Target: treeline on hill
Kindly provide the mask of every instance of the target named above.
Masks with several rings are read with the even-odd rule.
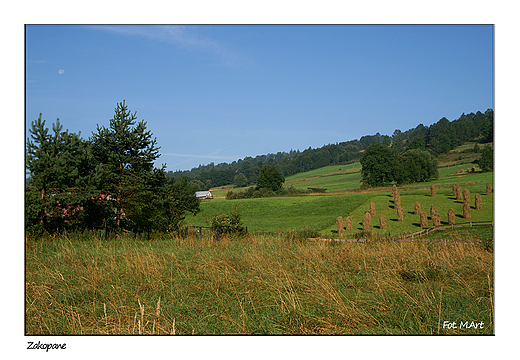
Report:
[[[108,128],[99,126],[89,139],[84,140],[78,135],[64,130],[58,119],[49,131],[41,117],[32,122],[30,130],[31,137],[26,144],[26,167],[30,175],[26,187],[26,214],[25,219],[27,231],[39,234],[90,229],[95,230],[104,230],[105,234],[128,231],[149,234],[153,231],[175,231],[187,213],[196,214],[199,210],[199,201],[195,196],[196,187],[189,183],[185,177],[178,179],[166,177],[165,168],[155,168],[153,163],[160,155],[156,140],[146,128],[146,121],[136,122],[136,113],[131,114],[124,102],[117,104],[114,116]]]
[[[179,178],[184,175],[189,179],[190,183],[204,190],[208,190],[213,187],[235,184],[240,187],[255,184],[263,165],[275,166],[285,177],[330,165],[337,165],[349,163],[360,160],[364,150],[374,143],[390,146],[397,154],[413,149],[427,150],[431,155],[436,156],[446,153],[465,142],[476,138],[485,143],[493,141],[493,110],[489,109],[484,113],[479,112],[461,115],[458,119],[450,121],[444,117],[437,122],[428,127],[421,124],[404,132],[398,129],[391,136],[379,134],[364,136],[359,139],[335,144],[331,144],[315,149],[309,148],[303,151],[295,150],[273,154],[261,155],[254,158],[248,157],[229,163],[201,165],[188,171],[168,172],[167,177]]]

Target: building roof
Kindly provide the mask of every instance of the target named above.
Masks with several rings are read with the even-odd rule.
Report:
[[[203,197],[211,196],[211,195],[210,191],[199,191],[195,193],[196,198]]]

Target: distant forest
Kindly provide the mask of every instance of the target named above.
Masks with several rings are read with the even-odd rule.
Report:
[[[379,143],[390,146],[395,152],[402,152],[409,149],[421,149],[428,150],[434,156],[446,153],[465,142],[476,139],[483,143],[493,142],[493,122],[494,114],[492,109],[487,109],[484,114],[480,112],[461,115],[458,119],[450,121],[444,117],[437,122],[428,127],[421,124],[404,132],[398,129],[390,136],[378,133],[361,137],[361,139],[327,145],[315,149],[309,148],[303,151],[295,150],[251,157],[247,157],[231,163],[226,163],[202,165],[187,171],[169,171],[166,176],[178,178],[185,175],[192,184],[203,190],[208,190],[213,187],[234,184],[238,186],[244,186],[256,183],[261,168],[265,165],[275,166],[285,177],[330,165],[337,165],[351,163],[359,160],[363,155],[362,151],[366,149],[371,143]]]

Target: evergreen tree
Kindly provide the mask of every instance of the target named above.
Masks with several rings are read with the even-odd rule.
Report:
[[[97,168],[99,181],[97,185],[107,197],[116,216],[116,227],[123,227],[127,222],[141,230],[150,230],[156,214],[153,205],[156,199],[156,193],[154,189],[163,185],[166,181],[164,169],[154,169],[153,162],[160,156],[156,140],[147,129],[145,120],[136,123],[136,111],[132,115],[124,101],[116,105],[114,117],[110,121],[109,128],[97,126],[97,133],[93,133],[91,139],[93,156],[99,164]]]
[[[52,126],[52,133],[50,132],[40,114],[39,118],[31,123],[30,133],[31,138],[26,141],[26,168],[29,172],[30,176],[26,189],[26,227],[31,228],[38,227],[51,233],[67,227],[72,227],[79,209],[87,196],[79,187],[80,176],[88,172],[86,161],[86,146],[78,134],[70,133],[64,130],[58,119]]]
[[[179,230],[179,226],[184,219],[187,213],[191,213],[195,215],[200,211],[200,200],[195,197],[195,193],[198,189],[198,186],[190,184],[185,176],[180,178],[181,179],[170,178],[168,180],[161,189],[158,203],[161,210],[161,216],[156,219],[157,223],[157,227],[161,230],[171,232]]]
[[[283,175],[276,167],[269,165],[264,165],[260,171],[256,184],[257,184],[257,189],[261,189],[263,188],[268,189],[273,191],[277,191],[281,189],[285,180]]]
[[[234,180],[234,184],[239,187],[244,187],[248,185],[248,180],[244,174],[242,173],[238,173],[240,174],[235,175]]]

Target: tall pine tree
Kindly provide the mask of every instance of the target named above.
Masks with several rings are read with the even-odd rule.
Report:
[[[52,126],[52,132],[45,126],[45,122],[40,114],[39,118],[31,123],[30,136],[26,143],[26,167],[30,176],[26,189],[26,227],[31,228],[36,226],[52,233],[62,228],[72,226],[74,218],[79,214],[79,210],[86,194],[82,194],[78,186],[80,175],[85,173],[85,153],[86,147],[79,134],[65,132],[58,119]]]
[[[152,138],[152,132],[146,129],[146,121],[137,122],[137,112],[131,113],[124,101],[116,105],[114,117],[110,120],[109,127],[97,127],[97,132],[92,134],[91,140],[93,157],[99,163],[98,170],[100,174],[98,188],[103,190],[112,205],[115,214],[116,226],[120,228],[124,226],[125,220],[133,226],[145,230],[150,230],[153,220],[156,215],[152,205],[155,201],[157,196],[156,189],[162,186],[166,180],[164,169],[155,169],[153,162],[160,156],[156,138]]]

